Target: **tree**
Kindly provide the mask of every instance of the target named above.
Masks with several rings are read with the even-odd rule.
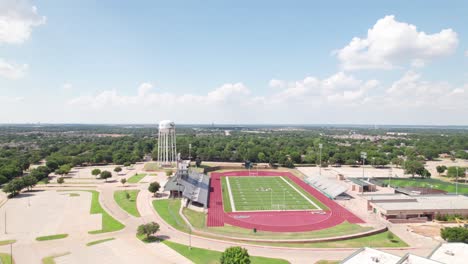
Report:
[[[99,169],[93,169],[91,173],[93,176],[99,176],[97,175],[101,174],[101,170]]]
[[[123,184],[121,185],[125,185],[126,181],[127,182],[126,178],[123,178],[119,181]]]
[[[59,184],[63,184],[65,181],[64,177],[60,177],[57,179],[57,183]]]
[[[148,191],[152,193],[154,194],[152,195],[156,195],[156,194],[159,190],[161,186],[160,186],[159,182],[156,181],[151,183],[150,184],[148,188]]]
[[[251,264],[250,257],[248,253],[248,252],[245,248],[237,247],[228,247],[222,254],[220,259],[220,263],[223,264]]]
[[[62,175],[62,176],[68,174],[71,170],[71,165],[67,164],[63,164],[65,165],[61,165],[58,169],[55,170],[55,174]]]
[[[468,243],[468,228],[462,227],[447,227],[442,229],[441,230],[441,237],[445,240],[449,242],[459,242]]]
[[[166,170],[165,174],[166,172],[166,176],[168,176],[168,177],[172,175],[173,173],[173,171],[171,170]]]
[[[11,196],[15,196],[25,187],[24,182],[22,178],[18,177],[19,178],[15,178],[8,183],[9,184],[4,185],[3,190],[6,193],[10,193]]]
[[[460,177],[465,177],[466,168],[462,167],[452,166],[447,168],[447,177],[456,178],[457,176]]]
[[[129,162],[124,162],[123,166],[124,165],[126,167],[131,166],[131,163]]]
[[[159,224],[158,224],[154,222],[150,222],[150,223],[140,225],[137,229],[137,235],[141,236],[144,235],[146,236],[146,239],[148,239],[159,230],[160,227]]]
[[[53,160],[48,161],[46,162],[46,166],[51,170],[49,171],[55,171],[59,166],[57,162]]]
[[[447,167],[444,165],[440,165],[436,167],[436,169],[439,175],[443,173],[447,170]]]
[[[408,160],[404,163],[404,167],[405,173],[410,174],[411,174],[413,178],[416,174],[421,175],[424,171],[424,166],[420,161],[412,160]]]
[[[100,174],[100,178],[102,179],[106,179],[105,180],[107,183],[107,179],[112,177],[112,173],[108,171],[102,171]]]
[[[25,187],[29,190],[34,187],[37,183],[38,182],[36,178],[33,176],[30,175],[22,177],[23,178],[23,182],[24,186]]]
[[[201,166],[202,161],[200,157],[197,157],[195,160],[195,164],[197,168]]]
[[[122,169],[119,165],[118,167],[114,168],[114,172],[118,173],[122,171]]]

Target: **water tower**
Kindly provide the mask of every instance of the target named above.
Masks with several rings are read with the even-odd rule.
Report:
[[[158,158],[157,160],[160,166],[172,166],[172,164],[176,163],[177,159],[176,144],[175,123],[169,120],[164,120],[159,123],[158,144]]]

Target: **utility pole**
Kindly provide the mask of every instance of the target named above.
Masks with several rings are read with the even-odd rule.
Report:
[[[319,145],[319,154],[320,152],[319,157],[319,176],[321,176],[321,168],[322,162],[321,164],[322,158],[321,159],[322,154],[322,151],[323,145],[321,142]]]

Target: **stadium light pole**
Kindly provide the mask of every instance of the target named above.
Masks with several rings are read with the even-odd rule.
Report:
[[[321,159],[322,153],[323,144],[321,142],[319,145],[319,154],[320,152],[319,157],[319,176],[321,176],[321,165],[322,157]]]
[[[364,170],[365,160],[367,157],[367,153],[365,152],[361,152],[362,163],[363,169],[363,173],[362,177],[364,178],[365,177]]]

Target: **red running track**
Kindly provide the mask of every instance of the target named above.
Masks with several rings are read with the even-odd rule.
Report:
[[[276,232],[298,232],[318,230],[333,227],[347,221],[351,223],[364,223],[364,221],[335,202],[317,190],[289,172],[275,171],[262,171],[254,172],[244,171],[232,171],[219,173],[215,172],[211,173],[211,179],[207,225],[210,227],[223,226],[226,224],[250,229],[257,228],[257,230]],[[322,214],[314,213],[311,211],[266,211],[244,212],[235,212],[225,213],[223,207],[221,181],[221,176],[281,176],[289,178],[306,191],[315,197],[329,209]]]

